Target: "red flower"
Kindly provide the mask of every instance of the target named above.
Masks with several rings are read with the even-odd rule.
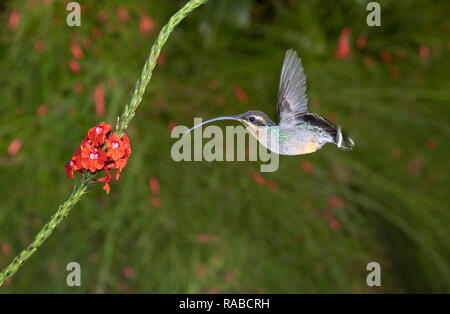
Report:
[[[86,143],[82,146],[81,153],[81,163],[83,168],[92,171],[90,172],[94,172],[103,168],[107,159],[106,154],[102,151],[94,147],[87,143]]]
[[[42,41],[36,41],[34,44],[34,50],[37,52],[42,52],[43,48],[44,50],[44,45]]]
[[[336,50],[335,51],[335,57],[338,59],[343,59],[347,58],[350,54],[350,48],[349,41],[351,33],[351,30],[348,28],[344,28],[341,33],[340,36],[338,46]]]
[[[81,147],[79,147],[75,153],[73,155],[71,159],[64,167],[68,178],[73,178],[73,172],[76,171],[80,170],[82,169],[81,158]],[[82,143],[82,144],[86,142],[87,138],[85,138]]]
[[[330,196],[328,199],[328,205],[333,208],[342,208],[346,206],[346,200],[343,198],[339,196]]]
[[[260,174],[256,172],[254,172],[253,175],[253,180],[259,185],[263,185],[265,182],[265,178]]]
[[[152,196],[151,198],[151,202],[152,206],[156,208],[160,208],[162,203],[161,204],[161,199],[157,196]]]
[[[92,31],[92,37],[95,39],[99,39],[101,37],[102,33],[102,31],[100,29],[96,28],[95,27]]]
[[[109,165],[104,168],[104,169],[107,176],[105,177],[99,178],[92,181],[97,182],[105,182],[103,188],[106,192],[108,195],[110,191],[110,187],[109,184],[111,181],[111,175],[109,169],[110,168]]]
[[[13,11],[12,11],[9,17],[9,27],[11,30],[15,30],[18,26],[20,19],[21,14],[20,11],[16,10],[15,10]]]
[[[79,94],[83,92],[84,88],[82,84],[77,82],[78,83],[74,83],[73,88],[74,92]]]
[[[332,219],[328,221],[329,226],[332,231],[338,231],[340,228],[340,224],[336,219]]]
[[[107,151],[106,155],[111,158],[115,161],[117,161],[122,158],[125,154],[125,149],[124,144],[120,138],[115,133],[110,137],[108,138],[107,143]]]
[[[128,11],[125,7],[121,6],[120,5],[117,9],[117,14],[119,15],[119,19],[123,22],[127,22],[128,21],[130,17]]]
[[[8,149],[7,151],[9,156],[14,156],[18,153],[22,146],[23,142],[21,139],[17,138],[15,139],[14,139],[8,147]]]
[[[419,50],[420,57],[423,59],[425,59],[429,57],[429,50],[427,46],[422,45]]]
[[[106,192],[108,195],[110,191],[110,186],[108,182],[106,182],[103,187],[103,188]]]
[[[269,180],[268,180],[266,184],[268,189],[274,191],[272,190],[276,190],[277,189],[277,185],[275,181]]]
[[[140,30],[143,35],[145,35],[149,33],[153,30],[154,26],[154,24],[153,20],[149,17],[145,15],[141,17],[140,22]]]
[[[122,137],[122,142],[124,146],[125,150],[125,154],[127,158],[128,157],[130,156],[132,151],[131,152],[131,147],[129,139],[127,135],[125,134],[123,134]]]
[[[73,167],[75,164],[76,163],[72,160],[70,160],[64,167],[66,173],[68,177],[69,178],[73,178]]]
[[[4,256],[9,256],[9,255],[11,251],[11,247],[9,243],[7,242],[3,242],[1,245],[1,251]]]
[[[235,95],[238,101],[242,103],[246,103],[248,102],[248,98],[246,92],[240,87],[235,87],[234,91],[235,93]]]
[[[156,177],[152,176],[149,180],[150,189],[153,195],[154,194],[158,194],[160,191],[160,185],[158,179]]]
[[[75,59],[82,59],[83,57],[83,52],[82,48],[75,42],[73,42],[70,44],[70,48],[73,55]]]
[[[108,17],[108,13],[107,12],[102,10],[102,11],[99,12],[98,16],[98,20],[103,23],[104,22],[106,21]]]
[[[38,107],[36,111],[37,115],[42,116],[46,115],[48,111],[48,107],[44,104]]]
[[[177,124],[175,121],[171,120],[168,125],[168,131],[171,132],[172,132],[173,128],[178,125]]]
[[[129,158],[125,156],[124,158],[119,159],[115,161],[114,160],[114,165],[116,168],[116,170],[115,179],[118,180],[120,176],[120,173],[125,166],[126,166],[128,159]]]
[[[357,40],[356,44],[357,48],[362,49],[366,46],[367,42],[367,38],[366,38],[365,34],[360,34],[357,39]]]
[[[101,116],[102,114],[103,116],[105,112],[104,93],[105,93],[104,88],[102,84],[98,84],[100,85],[97,85],[94,93],[95,107],[96,115]]]
[[[70,69],[74,74],[78,74],[81,70],[81,67],[77,61],[73,59],[71,59],[70,61],[69,59],[68,65]]]
[[[166,64],[166,58],[164,54],[162,52],[157,59],[157,64],[158,66],[162,66]]]
[[[115,133],[108,138],[112,126],[103,122],[88,131],[88,134],[81,143],[80,146],[74,154],[69,162],[64,166],[66,173],[69,178],[74,177],[73,172],[78,171],[82,173],[85,169],[93,173],[100,171],[105,171],[106,176],[94,179],[93,182],[104,182],[103,188],[108,195],[110,191],[111,176],[110,169],[116,169],[115,176],[116,180],[119,179],[121,170],[126,166],[129,157],[131,153],[131,147],[129,139],[124,133],[121,140]],[[107,152],[104,151],[105,142],[107,145]]]
[[[386,50],[382,50],[380,54],[382,61],[382,62],[386,64],[391,63],[392,59],[392,58],[391,54],[387,51]]]
[[[90,48],[92,46],[92,42],[90,38],[89,37],[85,37],[83,40],[83,46],[86,48]]]
[[[128,266],[124,268],[123,271],[124,276],[128,278],[134,278],[135,276],[135,271],[132,267]]]
[[[301,167],[304,172],[308,174],[310,174],[314,172],[314,168],[313,167],[310,163],[306,161],[302,161],[301,163]]]
[[[435,140],[431,139],[430,138],[427,142],[427,146],[429,150],[435,150],[437,148],[437,144]]]
[[[101,123],[95,127],[91,128],[88,132],[88,136],[94,145],[95,146],[100,146],[104,145],[106,136],[110,131],[111,130],[111,126],[110,124],[106,124],[103,122]]]

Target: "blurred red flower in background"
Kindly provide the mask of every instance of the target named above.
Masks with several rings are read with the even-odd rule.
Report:
[[[13,10],[10,15],[9,18],[9,27],[12,31],[13,30],[17,29],[20,19],[21,14],[19,10]]]
[[[246,103],[248,102],[248,98],[246,92],[240,87],[235,87],[234,91],[236,96],[237,100],[242,103]]]
[[[357,48],[362,49],[366,46],[367,42],[367,38],[365,34],[362,33],[358,36],[356,44]]]
[[[263,185],[265,183],[265,179],[260,173],[256,172],[254,172],[253,175],[253,180],[259,185]]]
[[[201,233],[198,237],[198,242],[203,244],[209,241],[210,237],[211,236],[207,233]]]
[[[140,32],[144,35],[148,34],[153,31],[154,27],[154,23],[152,19],[148,16],[146,15],[142,15],[140,21]]]
[[[151,202],[152,206],[156,208],[160,208],[162,203],[160,198],[156,196],[152,196],[151,198]]]
[[[386,64],[391,63],[392,59],[392,58],[391,54],[387,51],[386,50],[382,50],[380,54],[380,56],[382,60],[382,62]]]
[[[98,15],[98,19],[101,23],[105,22],[108,18],[108,12],[104,11],[103,9],[102,11],[100,11]]]
[[[341,33],[339,39],[338,43],[338,47],[336,49],[334,54],[337,59],[344,59],[348,57],[350,53],[350,48],[349,41],[351,33],[351,30],[348,28],[344,28]]]
[[[92,31],[92,38],[95,39],[99,39],[101,37],[102,33],[103,32],[99,29],[98,28],[94,28]]]
[[[92,45],[92,41],[89,37],[85,37],[83,40],[83,46],[86,48],[90,48]]]
[[[178,125],[177,124],[175,121],[171,120],[172,121],[169,121],[168,127],[168,131],[171,132],[172,132],[173,128]]]
[[[119,18],[122,22],[126,22],[128,21],[130,17],[128,11],[125,7],[121,6],[120,5],[117,9],[117,13],[119,17]]]
[[[151,176],[149,180],[149,182],[151,193],[156,194],[158,194],[160,191],[160,186],[159,181],[156,177],[152,176]]]
[[[304,172],[308,174],[309,174],[313,173],[313,169],[314,170],[312,166],[309,162],[305,161],[302,161],[301,163],[301,167]]]
[[[9,243],[7,242],[3,242],[1,245],[1,251],[2,255],[7,256],[9,256],[11,251],[11,247]]]
[[[268,189],[274,191],[275,189],[276,191],[278,187],[275,181],[271,180],[268,180],[266,184],[266,185]]]
[[[422,45],[419,50],[420,57],[423,59],[425,59],[429,57],[429,50],[427,46]]]
[[[162,66],[166,64],[167,61],[166,60],[165,54],[161,53],[158,57],[157,60],[157,64],[158,66]]]
[[[345,199],[339,196],[330,196],[328,199],[328,205],[333,208],[341,208],[345,207],[346,203]]]
[[[74,92],[79,94],[83,92],[84,88],[84,86],[80,83],[78,82],[73,84],[73,88]]]
[[[369,56],[364,56],[363,59],[364,64],[367,68],[371,68],[373,67],[375,63],[373,59]]]
[[[394,78],[398,78],[400,76],[400,72],[398,68],[396,66],[392,65],[390,66],[389,67],[389,75]]]
[[[433,139],[429,139],[427,142],[427,146],[429,150],[435,150],[437,148],[437,144],[435,140]]]
[[[333,218],[328,221],[328,224],[331,230],[336,231],[338,231],[340,228],[340,223],[335,219]]]
[[[130,279],[135,277],[135,271],[132,267],[128,266],[126,266],[123,270],[123,274],[125,277]]]
[[[230,271],[228,271],[225,275],[225,279],[228,283],[229,282],[233,281],[234,277],[234,273]]]
[[[82,49],[76,42],[72,42],[70,46],[70,48],[74,58],[77,59],[82,59],[83,57],[83,51]]]
[[[102,84],[100,84],[96,86],[94,93],[95,109],[96,115],[100,116],[105,114],[104,92],[104,88]]]
[[[74,74],[78,74],[81,70],[81,68],[79,64],[76,60],[72,59],[70,61],[69,59],[68,65],[70,69]]]
[[[37,52],[42,52],[44,47],[44,45],[42,41],[36,41],[34,44],[34,50]]]
[[[47,114],[48,110],[48,109],[47,105],[43,104],[44,105],[40,105],[37,109],[36,112],[38,116],[43,116]]]
[[[21,148],[23,143],[23,142],[21,139],[17,138],[13,140],[8,147],[7,151],[9,156],[15,156]]]

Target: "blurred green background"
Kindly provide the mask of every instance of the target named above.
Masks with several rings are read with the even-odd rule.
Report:
[[[450,292],[450,220],[449,201],[450,77],[450,3],[446,1],[381,1],[381,27],[367,27],[366,1],[212,0],[189,15],[169,38],[144,98],[127,132],[134,150],[119,182],[112,184],[108,197],[99,184],[94,186],[44,244],[0,291],[36,293],[345,293]],[[67,27],[64,1],[31,0],[0,2],[0,267],[4,267],[29,243],[71,191],[77,178],[68,180],[63,167],[91,127],[102,121],[113,124],[129,98],[157,32],[186,1],[78,1],[82,6],[81,27]],[[192,126],[194,117],[209,118],[257,109],[267,112],[274,120],[278,81],[284,54],[287,48],[294,48],[302,59],[308,79],[309,109],[344,127],[357,144],[354,152],[344,152],[329,144],[313,155],[281,156],[279,171],[259,174],[260,162],[174,162],[171,158],[170,128],[177,124]],[[73,260],[81,264],[83,286],[71,288],[66,285],[66,265]],[[373,260],[381,265],[381,287],[366,286],[366,265]],[[350,53],[336,54],[342,30],[349,35]]]

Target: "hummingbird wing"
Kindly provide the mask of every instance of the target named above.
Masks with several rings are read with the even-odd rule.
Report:
[[[279,87],[277,107],[278,125],[293,125],[298,124],[299,120],[301,121],[303,116],[307,111],[308,98],[306,94],[306,76],[303,69],[302,62],[295,51],[289,48],[286,53],[282,68]]]

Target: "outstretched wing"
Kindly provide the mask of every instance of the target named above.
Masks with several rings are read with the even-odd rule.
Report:
[[[278,124],[281,125],[296,125],[302,117],[307,111],[307,107],[308,99],[306,93],[306,76],[303,69],[301,60],[293,49],[289,49],[286,53],[282,68],[279,87],[277,108]]]

